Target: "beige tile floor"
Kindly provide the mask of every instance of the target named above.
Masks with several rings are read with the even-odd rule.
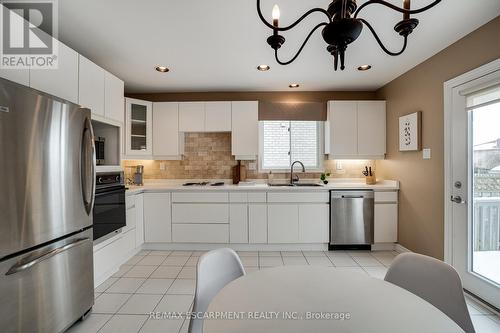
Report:
[[[95,289],[95,304],[91,313],[86,320],[77,323],[68,331],[72,333],[112,333],[116,332],[125,333],[187,333],[189,320],[179,319],[149,319],[149,312],[188,312],[193,303],[196,273],[196,264],[203,251],[141,251],[122,266],[118,272]],[[247,273],[270,267],[285,265],[312,265],[329,266],[333,269],[355,271],[382,279],[397,253],[391,251],[369,252],[342,252],[302,251],[284,252],[269,251],[265,252],[238,252]],[[470,298],[467,298],[468,307],[477,333],[500,333],[500,318]]]

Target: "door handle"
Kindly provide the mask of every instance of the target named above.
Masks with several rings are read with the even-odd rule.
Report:
[[[82,141],[81,162],[82,192],[85,209],[89,216],[91,212],[95,201],[95,190],[96,182],[95,155],[94,134],[90,118],[86,118],[84,122]]]
[[[467,201],[463,200],[461,196],[451,196],[451,201],[455,203],[461,204],[465,204],[466,202]]]
[[[72,248],[81,244],[81,243],[91,240],[87,237],[81,238],[76,239],[69,243],[63,246],[49,251],[41,255],[36,258],[24,263],[22,261],[12,266],[9,270],[5,275],[11,275],[25,270],[35,265],[56,255]]]

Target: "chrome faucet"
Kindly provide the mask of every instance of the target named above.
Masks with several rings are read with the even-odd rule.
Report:
[[[294,178],[294,166],[297,162],[298,163],[302,166],[302,172],[305,172],[305,168],[302,162],[298,161],[294,161],[291,165],[290,176],[290,184],[293,185],[294,183],[299,181],[299,178],[296,174]]]

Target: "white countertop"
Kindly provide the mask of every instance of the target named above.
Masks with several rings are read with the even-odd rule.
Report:
[[[186,191],[194,192],[207,191],[263,191],[267,192],[274,191],[283,192],[326,191],[338,189],[370,189],[384,191],[395,190],[399,190],[399,182],[394,180],[380,180],[374,185],[367,185],[363,178],[357,179],[331,179],[327,185],[317,186],[302,186],[290,187],[270,186],[265,183],[266,180],[255,180],[255,185],[233,185],[231,180],[222,180],[226,184],[222,186],[181,186],[186,182],[196,182],[200,180],[187,180],[147,180],[144,186],[128,186],[127,195],[132,195],[147,192],[163,192]],[[320,183],[316,180],[301,180],[301,182],[308,183]],[[220,180],[209,180],[213,182]]]

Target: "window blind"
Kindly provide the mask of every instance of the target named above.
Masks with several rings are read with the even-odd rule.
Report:
[[[326,121],[327,117],[327,110],[326,103],[316,102],[259,102],[259,120],[263,121],[267,120],[272,121],[272,120],[283,121]]]
[[[500,102],[500,84],[496,84],[498,85],[491,86],[487,88],[480,90],[466,96],[466,106],[467,110],[471,110],[495,103]]]

